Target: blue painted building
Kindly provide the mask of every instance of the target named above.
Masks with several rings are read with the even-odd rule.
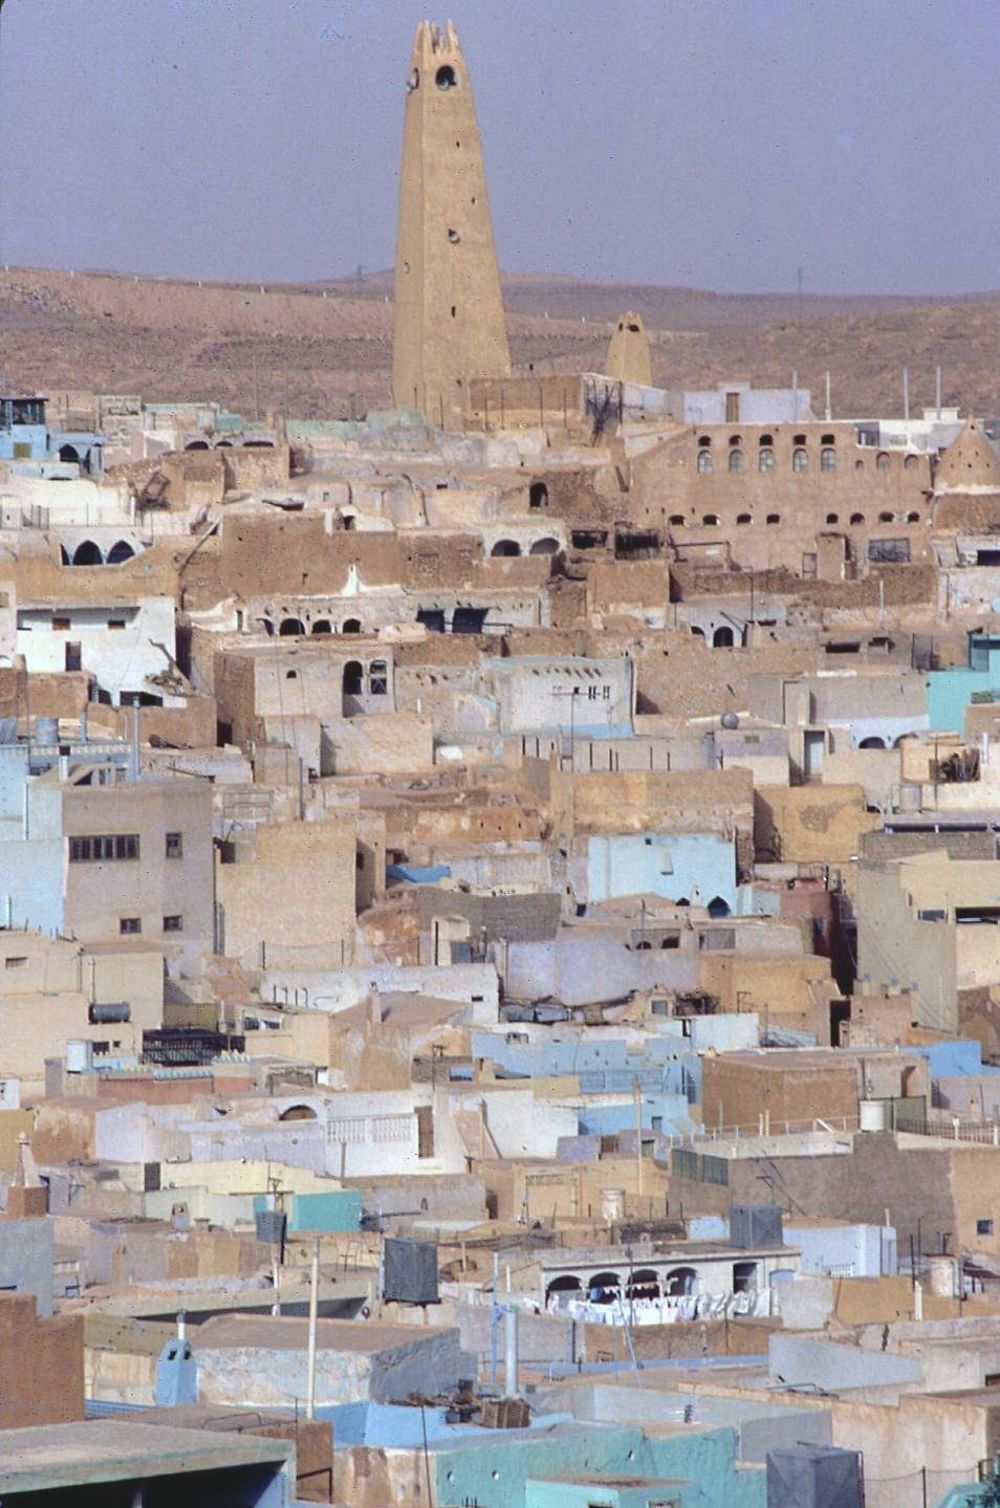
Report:
[[[25,460],[46,458],[49,453],[49,444],[45,413],[45,400],[39,397],[0,397],[0,460]]]
[[[712,833],[654,833],[591,835],[588,841],[587,862],[588,899],[593,904],[623,896],[649,894],[668,900],[705,906],[721,916],[737,911],[735,842]]]

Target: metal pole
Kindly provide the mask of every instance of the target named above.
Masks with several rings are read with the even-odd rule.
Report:
[[[637,1174],[637,1197],[641,1197],[644,1191],[644,1171],[642,1145],[642,1100],[638,1076],[634,1080],[633,1088],[635,1111]]]
[[[904,420],[908,421],[910,416],[909,405],[909,376],[908,367],[903,367],[903,394]]]
[[[936,368],[936,385],[935,389],[936,397],[936,416],[939,422],[942,416],[942,369],[939,364]]]
[[[831,390],[831,375],[828,369],[825,375],[825,388],[826,392],[825,409],[825,417],[828,422],[832,419]]]
[[[505,1311],[505,1392],[508,1397],[516,1397],[518,1392],[519,1357],[518,1350],[518,1309],[511,1305]]]
[[[319,1257],[319,1236],[314,1239],[311,1267],[308,1328],[306,1418],[314,1419],[315,1405],[317,1325],[318,1305]]]

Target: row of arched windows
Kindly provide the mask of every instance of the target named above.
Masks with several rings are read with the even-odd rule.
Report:
[[[757,454],[757,470],[765,473],[774,472],[776,464],[773,436],[767,432],[759,436]],[[819,469],[821,473],[832,473],[838,468],[834,434],[826,434],[821,437],[819,456]],[[741,474],[745,467],[745,451],[741,434],[730,435],[726,469],[732,474]],[[809,468],[809,454],[806,434],[796,434],[791,455],[791,469],[794,474],[805,474]],[[697,472],[702,475],[712,474],[715,470],[711,436],[703,435],[699,437],[696,464]],[[892,463],[888,451],[877,451],[875,458],[875,470],[887,471]],[[904,457],[904,469],[911,470],[917,466],[919,458],[912,453]],[[859,456],[855,461],[855,472],[865,471],[865,460]]]
[[[329,635],[335,631],[329,619],[316,619],[308,628],[301,619],[289,616],[280,620],[277,627],[278,636],[293,637],[305,636],[310,633],[314,635]],[[359,619],[349,617],[341,624],[339,632],[343,634],[358,634],[363,630]],[[261,617],[259,621],[266,635],[271,636],[275,635],[275,623],[271,618]]]
[[[882,524],[904,523],[910,525],[918,524],[922,521],[919,512],[913,511],[897,515],[887,511],[883,511],[878,514],[877,523]],[[721,517],[714,513],[706,513],[701,517],[700,527],[719,527],[722,523]],[[754,516],[746,511],[736,515],[734,523],[738,526],[751,526],[754,522]],[[686,526],[688,521],[683,514],[670,515],[668,523],[671,528],[681,528]],[[855,511],[846,521],[852,526],[863,526],[866,522],[865,514]],[[768,525],[780,525],[782,516],[777,513],[768,513],[763,521]],[[827,513],[824,523],[828,526],[837,526],[841,521],[838,513]],[[692,520],[693,526],[698,527],[698,521]]]

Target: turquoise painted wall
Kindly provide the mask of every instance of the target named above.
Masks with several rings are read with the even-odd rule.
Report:
[[[289,1222],[289,1231],[348,1232],[359,1230],[360,1226],[362,1197],[359,1189],[345,1189],[333,1191],[309,1194],[293,1194]]]
[[[458,1508],[467,1501],[474,1501],[482,1508],[528,1508],[527,1484],[566,1478],[586,1479],[588,1474],[666,1479],[685,1483],[682,1496],[683,1508],[766,1508],[766,1480],[762,1470],[735,1470],[736,1430],[730,1429],[685,1431],[665,1438],[648,1438],[638,1429],[592,1426],[586,1429],[571,1427],[539,1438],[520,1433],[511,1439],[479,1444],[475,1449],[439,1449],[435,1458],[437,1503]],[[598,1502],[598,1496],[592,1492],[587,1501]],[[538,1506],[537,1495],[530,1500]]]
[[[931,731],[963,731],[965,710],[975,692],[992,691],[1000,702],[1000,665],[996,669],[979,671],[963,668],[928,673],[927,685],[928,726]]]

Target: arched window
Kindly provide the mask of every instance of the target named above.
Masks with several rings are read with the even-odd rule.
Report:
[[[775,466],[775,456],[772,447],[760,447],[758,455],[758,470],[763,473],[772,472]]]
[[[836,470],[836,451],[832,446],[824,445],[821,450],[820,455],[820,468],[821,472],[828,473]]]
[[[557,553],[559,548],[558,540],[551,537],[544,537],[535,541],[530,547],[529,554],[532,556],[552,555]]]
[[[529,509],[536,510],[545,507],[549,501],[547,484],[540,481],[535,481],[529,487]]]
[[[807,436],[803,433],[794,435],[793,440],[793,445],[798,446],[805,446],[807,443]]]
[[[206,440],[201,439],[188,442],[185,447],[185,451],[193,451],[202,450],[206,451],[210,448]]]
[[[314,635],[328,635],[332,633],[332,626],[330,621],[325,619],[319,619],[314,621],[311,627],[311,633]]]
[[[717,527],[720,523],[720,519],[719,515],[713,513],[709,513],[704,515],[702,520],[703,526],[710,527]]]
[[[760,447],[773,447],[773,438],[771,434],[767,433],[763,433],[759,436],[758,443]]]
[[[492,557],[515,557],[521,554],[520,546],[516,541],[508,539],[503,539],[495,542],[490,553]]]
[[[859,526],[865,524],[865,519],[863,513],[853,513],[850,518],[850,524],[853,526]]]
[[[438,88],[444,91],[446,91],[457,86],[457,76],[454,68],[450,65],[444,65],[439,67],[435,75],[435,81]]]
[[[920,521],[920,512],[912,511],[907,513],[906,518],[906,522],[909,524],[918,524]]]
[[[670,515],[669,525],[674,528],[684,527],[686,523],[684,515],[680,514]]]
[[[742,445],[742,436],[738,434],[734,434],[729,437],[729,446],[732,448],[740,448]]]
[[[884,451],[879,451],[876,457],[876,470],[885,470],[889,468],[890,464],[890,458],[888,453]]]
[[[715,918],[724,918],[730,916],[730,907],[726,900],[717,894],[709,901],[707,909],[710,917]]]
[[[60,461],[66,463],[74,463],[79,464],[80,457],[76,447],[68,443],[60,447],[58,454]]]
[[[107,564],[112,565],[123,563],[134,557],[135,551],[129,543],[123,540],[117,540],[107,554]]]
[[[734,633],[732,627],[725,625],[721,625],[715,629],[712,640],[713,647],[733,647],[734,643]]]
[[[748,525],[752,524],[752,515],[748,513],[742,513],[737,516],[736,521],[738,525]]]
[[[728,464],[728,469],[731,474],[738,474],[742,472],[744,460],[742,449],[737,448],[729,451]]]
[[[879,513],[879,522],[883,524],[890,524],[894,521],[892,512],[884,511]]]
[[[904,460],[904,470],[915,470],[918,464],[918,456],[909,453]]]
[[[300,619],[293,617],[286,617],[281,622],[279,628],[279,636],[302,636],[305,632],[305,627]]]
[[[829,433],[821,435],[821,445],[824,447],[834,447],[836,442],[835,434]]]
[[[801,474],[807,471],[808,465],[808,453],[804,446],[797,446],[793,449],[792,456],[792,469],[794,473]]]
[[[837,513],[827,513],[825,521],[827,525],[836,525],[839,521],[839,517]]]
[[[776,525],[780,524],[781,520],[780,514],[774,513],[766,515],[766,525]]]
[[[342,688],[344,696],[359,696],[363,695],[364,680],[363,667],[359,661],[350,661],[345,663],[342,675]]]
[[[860,749],[873,750],[884,750],[886,746],[884,741],[881,737],[875,736],[870,736],[861,740],[858,746]]]
[[[102,565],[104,561],[100,548],[94,541],[86,540],[80,543],[73,554],[73,565],[77,566],[84,565]]]
[[[362,627],[360,620],[356,618],[347,618],[341,626],[341,634],[359,634]]]
[[[702,475],[710,474],[713,470],[713,464],[711,452],[706,449],[698,451],[697,462],[697,472]]]
[[[863,472],[865,469],[865,463],[863,459],[859,458],[856,459],[854,468],[856,472]]]

